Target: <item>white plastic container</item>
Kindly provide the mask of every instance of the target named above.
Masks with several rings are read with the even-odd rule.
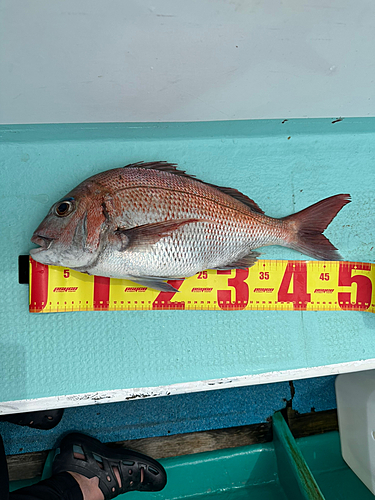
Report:
[[[375,370],[366,371],[339,375],[336,379],[336,390],[338,417],[342,455],[344,460],[353,471],[370,490],[375,495]]]

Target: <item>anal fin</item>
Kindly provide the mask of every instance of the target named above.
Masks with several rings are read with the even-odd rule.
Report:
[[[174,293],[180,291],[174,287],[169,283],[165,281],[161,278],[155,277],[145,277],[147,278],[141,277],[129,277],[128,279],[140,285],[160,291],[167,292],[172,292]],[[167,279],[169,278],[164,278]]]
[[[233,262],[214,268],[215,269],[223,270],[236,269],[245,269],[253,266],[256,262],[258,258],[261,254],[258,252],[250,251],[250,253],[243,257]]]

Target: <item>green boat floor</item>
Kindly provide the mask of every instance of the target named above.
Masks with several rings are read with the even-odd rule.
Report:
[[[278,482],[276,459],[272,443],[259,446],[253,446],[188,455],[160,460],[167,472],[167,485],[161,492],[151,493],[129,492],[118,497],[120,499],[126,498],[130,500],[146,496],[150,499],[168,499],[172,500],[208,497],[235,499],[241,500],[251,493],[252,497],[256,499],[268,498],[273,499],[282,498],[283,491]],[[36,480],[11,483],[11,490],[31,484]],[[46,473],[48,478],[50,473],[47,469]]]
[[[296,440],[299,448],[323,494],[326,500],[350,500],[355,498],[357,500],[373,500],[374,496],[370,491],[347,465],[341,455],[340,441],[338,432],[330,432],[328,433],[307,438],[301,438]]]
[[[151,493],[129,492],[118,497],[121,500],[148,500],[182,500],[195,499],[244,500],[249,498],[253,500],[293,500],[301,497],[299,491],[286,494],[281,484],[292,479],[286,475],[281,481],[274,444],[259,445],[188,455],[160,460],[167,472],[168,481],[166,486],[161,492]],[[373,495],[349,468],[341,458],[339,435],[337,431],[324,434],[298,439],[296,443],[322,492],[325,500],[373,500]],[[26,481],[11,484],[12,490],[30,483]],[[313,500],[316,496],[307,496],[308,500]],[[281,473],[285,474],[285,468]]]

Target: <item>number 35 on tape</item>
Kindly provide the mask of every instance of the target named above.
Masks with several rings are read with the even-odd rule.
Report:
[[[254,310],[351,310],[375,312],[375,264],[354,262],[289,261],[271,260],[260,260],[250,269],[218,270],[203,271],[185,280],[169,280],[178,292],[159,292],[126,280],[113,279],[86,275],[69,269],[53,266],[48,266],[37,263],[30,258],[30,295],[29,308],[30,312],[57,312],[107,310]]]

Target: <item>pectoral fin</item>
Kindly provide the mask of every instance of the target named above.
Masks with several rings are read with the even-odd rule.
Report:
[[[176,220],[171,220],[159,222],[143,225],[128,229],[118,228],[114,233],[121,241],[120,251],[132,249],[140,250],[156,243],[162,238],[172,235],[172,233],[185,224],[195,223],[204,221],[201,219],[178,219]]]

